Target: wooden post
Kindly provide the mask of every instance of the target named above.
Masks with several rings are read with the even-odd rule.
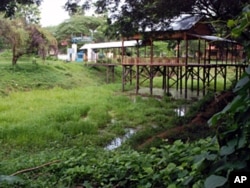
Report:
[[[225,71],[224,84],[224,92],[226,90],[226,86],[227,72],[227,65],[225,65],[224,69],[225,67]]]
[[[149,68],[150,72],[149,70],[150,85],[150,95],[153,95],[153,81],[154,77],[153,70],[153,65],[152,67],[153,63],[153,39],[150,39],[150,70]]]
[[[186,57],[185,60],[186,58],[185,67],[185,100],[187,97],[187,90],[188,76],[188,42],[187,35],[185,32],[184,39],[186,43],[185,42],[186,46],[185,45],[186,53]]]
[[[133,66],[135,65],[130,65],[129,68],[129,79],[130,85],[132,85],[133,73]]]
[[[149,72],[150,76],[149,74],[150,78],[150,95],[153,95],[153,76],[154,78],[153,71],[153,66],[150,65],[150,71]]]
[[[137,63],[136,68],[136,94],[140,93],[139,92],[139,83],[140,75],[139,70],[139,66]]]
[[[197,68],[197,96],[199,96],[200,84],[200,66],[199,66],[201,62],[200,63],[201,59],[201,41],[199,37],[198,46],[198,64],[199,64]]]
[[[125,65],[122,65],[122,90],[124,93],[125,89]]]
[[[153,50],[154,52],[153,47],[153,39],[150,39],[150,63],[152,66],[153,62],[153,57],[154,55],[153,52],[154,54]]]
[[[205,40],[205,47],[204,60],[204,64],[202,68],[203,69],[202,72],[202,85],[203,83],[202,89],[203,97],[205,95],[206,85],[206,69],[205,65],[206,67],[207,52],[207,46],[206,48],[207,43],[206,45],[207,42]]]
[[[179,63],[180,53],[180,40],[177,40],[177,63]]]
[[[163,69],[163,74],[162,72],[163,82],[162,80],[163,83],[162,84],[164,95],[166,94],[166,86],[167,88],[166,81],[166,67],[164,64]]]
[[[214,92],[218,91],[217,90],[217,78],[218,74],[217,76],[218,68],[218,64],[216,63],[214,70]]]
[[[124,93],[125,89],[125,74],[126,74],[124,62],[124,38],[122,38],[122,57],[121,61],[122,67],[122,90]]]

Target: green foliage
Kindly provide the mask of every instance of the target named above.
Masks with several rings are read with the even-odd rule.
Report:
[[[100,17],[85,16],[79,15],[75,15],[70,18],[58,26],[57,27],[55,31],[55,35],[58,41],[63,41],[68,40],[66,41],[71,41],[71,37],[78,37],[87,36],[95,38],[92,40],[97,41],[103,41],[104,37],[102,33],[103,27],[105,26],[106,22],[104,18],[100,16]]]
[[[45,59],[47,55],[49,50],[53,49],[55,53],[57,50],[57,42],[55,38],[48,32],[37,25],[27,24],[24,20],[19,18],[20,19],[7,20],[9,19],[0,18],[0,34],[5,42],[7,43],[12,51],[12,65],[16,65],[18,59],[26,54],[30,54],[34,53],[41,56]]]
[[[203,139],[193,143],[184,143],[178,140],[170,145],[166,142],[163,146],[157,149],[153,148],[147,153],[138,152],[130,149],[113,151],[105,151],[102,149],[92,147],[82,148],[73,148],[62,151],[57,151],[54,157],[50,154],[52,159],[60,159],[60,161],[45,168],[39,169],[39,177],[34,179],[34,172],[28,172],[19,176],[23,179],[25,179],[25,186],[19,186],[22,187],[41,187],[42,185],[46,187],[69,187],[79,185],[79,186],[94,187],[155,187],[159,188],[172,187],[186,187],[191,185],[194,187],[202,187],[202,181],[200,172],[205,170],[202,161],[206,160],[208,161],[213,160],[215,156],[207,152],[207,149],[213,151],[218,149],[218,145],[210,139]],[[27,160],[25,159],[30,156],[22,156],[22,160],[26,160],[27,163],[21,163],[21,157],[18,157],[18,159],[15,163],[19,161],[18,167],[22,169],[31,165],[37,164],[39,160],[39,156],[33,156],[33,160]],[[193,156],[197,156],[194,162]]]
[[[24,54],[25,52],[26,54],[27,46],[27,45],[29,41],[29,35],[27,31],[25,29],[25,25],[23,21],[19,19],[13,20],[7,20],[2,18],[1,20],[0,18],[0,26],[1,24],[0,30],[0,34],[6,42],[7,43],[9,44],[12,50],[12,64],[15,65],[18,58]]]
[[[205,151],[208,141],[204,141],[205,144],[198,144],[196,150],[189,150],[194,144],[177,141],[173,146],[169,145],[163,146],[158,149],[154,149],[147,154],[128,149],[130,142],[124,145],[124,151],[106,151],[102,149],[114,138],[125,133],[125,128],[134,128],[139,132],[145,133],[144,137],[170,126],[171,119],[176,117],[174,110],[179,104],[167,97],[163,100],[159,100],[152,97],[128,96],[120,93],[120,83],[105,84],[105,69],[93,69],[78,63],[63,63],[59,61],[49,61],[45,64],[41,64],[41,60],[37,58],[37,64],[31,64],[32,58],[23,57],[17,67],[13,67],[4,62],[0,64],[1,83],[0,88],[2,92],[0,111],[0,132],[1,152],[0,173],[8,181],[0,182],[0,187],[14,187],[17,183],[17,187],[68,187],[76,183],[92,186],[108,187],[117,185],[134,187],[141,186],[158,186],[176,184],[181,186],[184,180],[189,177],[186,172],[182,173],[183,168],[189,170],[192,162],[191,152]],[[16,178],[21,178],[20,182],[13,183],[11,174],[18,171],[42,165],[57,159],[61,162],[28,172],[18,174]],[[1,62],[5,60],[10,53],[6,52],[0,55]],[[178,162],[178,156],[183,157],[183,161]],[[174,173],[170,178],[170,171]],[[167,156],[170,150],[171,156]],[[184,165],[185,161],[189,165]],[[97,74],[100,78],[96,79]],[[193,179],[193,183],[197,180]]]
[[[249,36],[250,32],[250,21],[249,23],[250,17],[250,6],[248,3],[243,9],[241,14],[239,15],[238,15],[237,19],[232,19],[228,20],[227,25],[232,31],[231,33],[232,37],[237,38],[237,40],[241,42],[244,46],[244,49],[246,53],[247,57],[246,61],[245,62],[246,64],[249,60],[250,56],[250,44],[248,36]]]
[[[237,95],[232,102],[227,105],[222,111],[214,115],[209,121],[210,126],[217,127],[217,138],[220,148],[217,154],[217,156],[209,166],[209,175],[206,179],[205,183],[205,187],[209,187],[228,186],[228,180],[230,173],[240,171],[248,171],[250,167],[249,164],[250,158],[249,154],[250,148],[249,138],[250,134],[250,115],[249,117],[250,109],[250,100],[249,96],[250,90],[250,67],[248,67],[242,77],[237,83],[234,89],[234,91]],[[232,35],[235,37],[243,37],[244,39],[246,33],[249,33],[249,4],[243,10],[241,15],[239,15],[237,19],[228,21],[228,26],[233,28],[232,31]],[[249,50],[249,40],[244,43],[245,50],[248,56],[250,55]]]
[[[26,185],[25,184],[24,180],[23,180],[20,178],[16,176],[10,176],[0,175],[0,186],[3,187],[11,187],[9,186],[16,188],[22,186]]]
[[[40,11],[37,4],[26,5],[17,3],[16,8],[17,9],[15,13],[15,16],[12,17],[24,19],[27,24],[39,24],[41,18],[40,17]]]
[[[40,5],[42,1],[43,0],[17,0],[19,1],[13,0],[2,0],[0,6],[0,11],[5,13],[6,18],[7,17],[11,17],[14,16],[17,10],[17,9],[18,4],[25,5],[23,6],[28,5],[34,5],[32,4]]]
[[[237,95],[233,101],[224,108],[224,110],[217,114],[212,117],[209,122],[211,126],[216,126],[218,132],[217,137],[220,147],[218,154],[218,158],[216,159],[211,167],[211,174],[205,182],[209,182],[216,177],[218,178],[217,180],[218,184],[224,185],[229,175],[233,171],[246,170],[250,169],[248,165],[250,158],[248,154],[250,149],[249,146],[249,142],[250,128],[249,130],[250,120],[249,116],[250,108],[250,100],[249,96],[250,80],[250,66],[246,71],[241,80],[239,80],[234,90]]]

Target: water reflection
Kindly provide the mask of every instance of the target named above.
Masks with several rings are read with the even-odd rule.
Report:
[[[126,131],[126,134],[120,137],[118,137],[112,140],[104,149],[109,150],[113,150],[121,146],[122,144],[123,143],[134,134],[135,134],[136,130],[135,132],[135,129],[129,128],[124,130]]]
[[[186,115],[187,110],[187,106],[181,106],[176,109],[173,110],[177,113],[177,116],[182,117]]]

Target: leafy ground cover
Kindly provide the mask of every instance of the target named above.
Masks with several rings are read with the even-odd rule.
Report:
[[[120,75],[116,75],[117,82],[110,84],[105,84],[105,69],[99,68],[87,67],[79,63],[67,63],[59,61],[49,60],[43,63],[37,59],[35,64],[32,58],[24,58],[14,67],[9,64],[6,60],[6,56],[2,56],[0,65],[1,73],[0,89],[1,93],[0,118],[0,136],[1,148],[0,155],[1,159],[0,168],[0,174],[7,175],[11,174],[19,170],[38,165],[44,162],[60,158],[57,154],[70,148],[100,147],[101,149],[114,138],[125,133],[125,128],[131,128],[150,133],[171,126],[171,117],[176,117],[176,113],[172,110],[178,106],[178,100],[176,103],[162,102],[153,98],[145,98],[137,96],[129,96],[120,92],[121,86]]]
[[[25,57],[15,68],[8,64],[5,57],[0,57],[0,66],[1,72],[0,89],[1,93],[0,100],[0,141],[1,145],[0,156],[0,187],[107,187],[181,187],[186,186],[203,187],[204,181],[208,185],[215,182],[219,184],[225,183],[225,178],[220,176],[214,176],[206,181],[206,176],[210,172],[204,170],[218,159],[219,145],[209,134],[203,135],[190,129],[196,139],[181,141],[182,137],[179,132],[174,132],[179,140],[169,140],[165,137],[143,152],[134,149],[153,135],[187,123],[188,119],[194,119],[191,113],[187,118],[179,117],[174,110],[186,101],[177,101],[165,96],[161,100],[151,97],[133,96],[121,93],[120,70],[116,70],[116,82],[111,84],[105,84],[105,69],[99,68],[87,67],[79,63],[67,63],[59,61],[49,60],[43,63],[38,60],[32,63],[33,59]],[[108,151],[103,148],[114,138],[125,133],[125,128],[133,128],[138,132],[121,147],[113,151]],[[197,112],[202,108],[202,103],[197,106],[192,105],[193,109],[190,111]],[[190,138],[187,130],[184,138]],[[214,177],[221,181],[214,181]]]

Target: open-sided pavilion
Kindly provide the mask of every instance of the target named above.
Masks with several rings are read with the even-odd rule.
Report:
[[[153,82],[155,77],[160,76],[162,79],[162,88],[165,93],[169,93],[170,88],[174,87],[187,98],[188,88],[197,92],[197,96],[206,94],[208,87],[212,88],[216,93],[217,89],[217,82],[218,78],[223,79],[223,84],[224,90],[226,89],[228,80],[228,70],[234,70],[229,73],[234,75],[234,79],[238,80],[249,62],[244,62],[244,54],[241,45],[240,45],[234,41],[215,36],[214,35],[215,31],[211,24],[203,17],[199,15],[194,15],[184,14],[171,20],[169,25],[165,29],[161,29],[152,31],[148,30],[141,32],[131,37],[124,37],[123,41],[133,40],[139,42],[136,46],[136,56],[127,56],[123,52],[122,61],[122,89],[124,92],[126,84],[130,83],[130,85],[135,78],[136,93],[138,94],[141,85],[144,81],[149,80],[149,84],[150,94],[153,94]],[[171,41],[176,43],[176,55],[173,57],[156,57],[154,50],[154,41]],[[150,54],[148,55],[140,53],[140,48],[146,48],[145,45],[149,47]],[[196,46],[191,45],[191,41],[195,41]],[[193,53],[190,54],[191,49]]]

